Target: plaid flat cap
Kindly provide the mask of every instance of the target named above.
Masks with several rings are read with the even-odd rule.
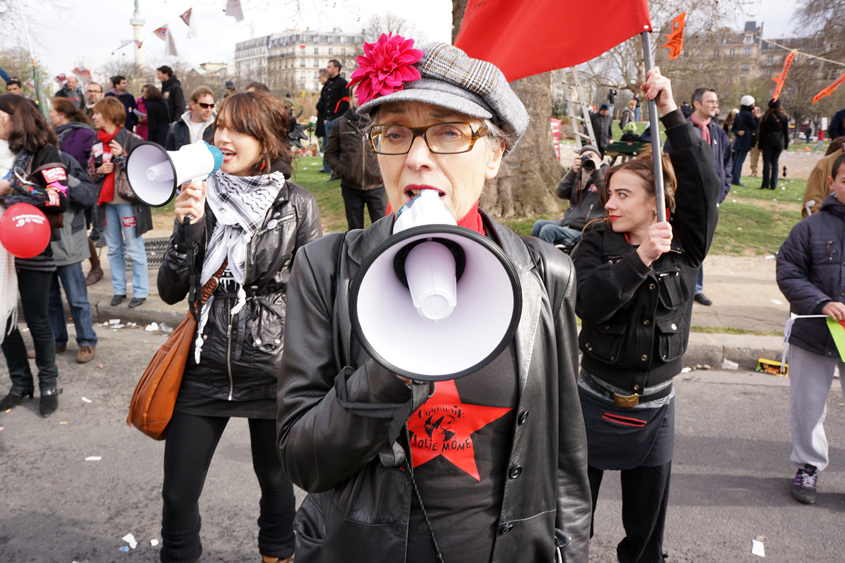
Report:
[[[529,120],[529,115],[522,103],[510,87],[502,72],[492,63],[470,58],[461,50],[445,43],[430,43],[419,47],[425,54],[414,66],[421,75],[421,79],[404,82],[403,89],[371,100],[360,106],[356,113],[369,114],[382,104],[405,101],[426,103],[449,109],[467,116],[490,120],[504,131],[509,137],[506,153],[512,150],[526,130]]]

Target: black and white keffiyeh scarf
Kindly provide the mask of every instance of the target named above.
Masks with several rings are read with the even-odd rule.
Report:
[[[205,285],[228,257],[228,269],[239,286],[237,303],[231,310],[233,317],[246,305],[246,294],[244,290],[246,252],[249,242],[262,225],[267,214],[285,183],[285,179],[281,171],[259,176],[239,177],[218,170],[207,179],[207,204],[215,215],[216,223],[208,244],[200,277],[201,285]],[[195,361],[199,364],[203,342],[202,335],[214,297],[213,293],[202,308],[195,347]]]

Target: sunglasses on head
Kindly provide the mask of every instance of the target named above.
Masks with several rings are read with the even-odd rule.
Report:
[[[212,102],[211,104],[205,103],[196,102],[198,106],[199,106],[204,109],[210,109],[214,107],[214,105]]]

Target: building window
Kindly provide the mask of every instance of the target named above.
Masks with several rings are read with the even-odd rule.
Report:
[[[744,48],[743,51],[743,55],[745,56],[749,56],[751,53],[751,49],[749,48]]]
[[[730,49],[729,53],[729,57],[733,58],[735,55],[735,49]]]
[[[305,55],[305,47],[303,46],[304,47],[300,47],[300,55]]]
[[[329,48],[328,50],[328,54],[331,55],[335,54],[333,52],[333,48]]]
[[[773,56],[772,55],[768,55],[767,58],[767,64],[772,64],[773,60]]]
[[[747,74],[749,71],[749,65],[747,64],[742,64],[741,67],[741,72],[745,74]]]
[[[319,71],[314,71],[314,74],[313,78],[314,80],[318,80],[319,78]]]
[[[316,57],[313,61],[313,66],[315,67],[319,67],[319,59],[316,59]]]
[[[720,53],[719,49],[715,49],[713,53],[713,57],[715,58],[719,58]]]
[[[771,77],[772,73],[772,69],[771,68],[767,68],[766,70],[765,68],[765,73],[766,77]]]
[[[320,48],[316,47],[314,49],[314,55],[318,55],[319,53],[319,49]]]
[[[300,67],[305,67],[305,59],[300,59]]]
[[[300,90],[305,90],[305,82],[301,82],[300,85]]]
[[[304,75],[306,74],[305,71],[301,71],[300,74],[300,79],[304,80],[306,76]]]
[[[341,48],[341,56],[345,56],[346,54],[346,48]]]
[[[331,43],[335,42],[333,41],[334,37],[330,35],[328,36],[327,37],[327,43]]]
[[[753,42],[753,36],[749,34],[744,37],[744,43],[748,44]]]

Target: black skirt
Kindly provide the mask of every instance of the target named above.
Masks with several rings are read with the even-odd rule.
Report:
[[[598,470],[625,470],[640,467],[655,467],[664,465],[672,460],[674,451],[674,398],[666,404],[659,407],[635,409],[620,407],[613,402],[595,394],[579,386],[579,394],[585,423],[588,445],[588,465]]]

